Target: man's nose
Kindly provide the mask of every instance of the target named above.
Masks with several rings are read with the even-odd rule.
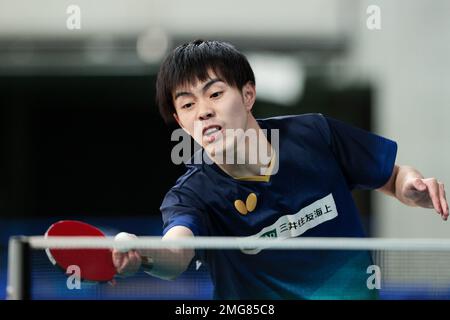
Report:
[[[206,104],[202,106],[198,116],[199,121],[200,120],[206,120],[214,116],[214,110],[207,104]]]

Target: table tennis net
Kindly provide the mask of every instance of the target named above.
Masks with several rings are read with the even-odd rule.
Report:
[[[450,299],[450,241],[434,239],[395,239],[323,238],[265,239],[200,237],[178,241],[163,241],[157,237],[142,237],[138,239],[119,243],[111,238],[102,239],[85,237],[54,237],[50,239],[35,237],[14,237],[10,239],[8,254],[8,274],[7,295],[8,299],[86,299],[90,300],[133,299],[165,300],[228,299],[342,299]],[[49,248],[102,248],[159,250],[162,260],[164,250],[177,249],[195,249],[196,255],[187,270],[174,280],[165,280],[149,275],[142,270],[129,277],[115,276],[113,283],[90,283],[78,280],[74,273],[55,267],[50,261],[45,251]]]

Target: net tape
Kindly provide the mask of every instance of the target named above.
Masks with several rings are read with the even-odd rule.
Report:
[[[56,248],[114,248],[119,250],[136,249],[161,249],[165,248],[194,249],[232,249],[259,248],[285,250],[298,250],[300,249],[309,250],[379,250],[420,251],[420,250],[433,251],[450,251],[450,239],[424,239],[416,238],[412,239],[374,238],[321,238],[317,237],[309,238],[308,237],[284,239],[262,238],[222,237],[200,237],[186,238],[174,240],[164,240],[160,237],[139,237],[138,239],[126,241],[117,241],[112,237],[101,238],[95,237],[52,237],[46,238],[42,236],[31,236],[27,238],[31,248],[37,249]]]

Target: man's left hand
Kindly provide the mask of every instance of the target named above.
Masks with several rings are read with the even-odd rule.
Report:
[[[411,205],[427,208],[434,208],[438,214],[440,214],[443,220],[447,220],[449,215],[449,209],[444,188],[444,184],[438,181],[434,178],[420,179],[422,178],[411,178],[406,180],[401,191],[401,196],[405,202]]]

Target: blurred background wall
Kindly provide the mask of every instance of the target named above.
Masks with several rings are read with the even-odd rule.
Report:
[[[368,5],[377,3],[382,10],[383,28],[378,32],[371,32],[363,28],[355,28],[355,42],[349,60],[355,67],[359,75],[370,79],[377,89],[374,101],[374,114],[373,122],[375,131],[392,138],[399,143],[397,163],[413,165],[427,177],[435,177],[447,184],[450,180],[450,171],[447,166],[450,161],[450,129],[447,124],[450,119],[450,63],[448,59],[450,55],[450,21],[447,16],[450,11],[450,2],[444,0],[429,2],[417,0],[411,1],[394,1],[359,1],[360,13],[355,15],[357,24],[361,24],[362,12]],[[434,212],[430,210],[407,207],[394,200],[375,193],[374,218],[376,222],[373,230],[375,235],[387,237],[450,237],[448,225],[435,217]]]
[[[450,54],[450,3],[445,0],[413,0],[377,1],[355,0],[205,1],[148,1],[140,0],[122,1],[0,0],[0,217],[2,242],[13,232],[42,233],[49,222],[61,218],[103,218],[117,229],[123,228],[113,218],[144,219],[158,231],[161,223],[158,209],[164,195],[185,168],[170,163],[170,129],[163,124],[154,104],[154,81],[162,56],[175,46],[197,38],[227,40],[248,55],[256,74],[258,97],[255,114],[260,117],[311,112],[320,112],[396,140],[399,144],[398,163],[415,166],[427,177],[434,176],[445,182],[450,181],[450,174],[446,166],[450,161],[449,138],[450,63],[447,58]],[[448,237],[448,227],[430,210],[405,207],[395,200],[369,191],[355,191],[354,195],[370,236],[397,237]],[[375,4],[381,9],[381,30],[369,30],[366,23],[370,15],[366,9]],[[68,29],[67,22],[74,13],[72,5],[80,9],[81,29]],[[46,221],[35,229],[37,221]]]

